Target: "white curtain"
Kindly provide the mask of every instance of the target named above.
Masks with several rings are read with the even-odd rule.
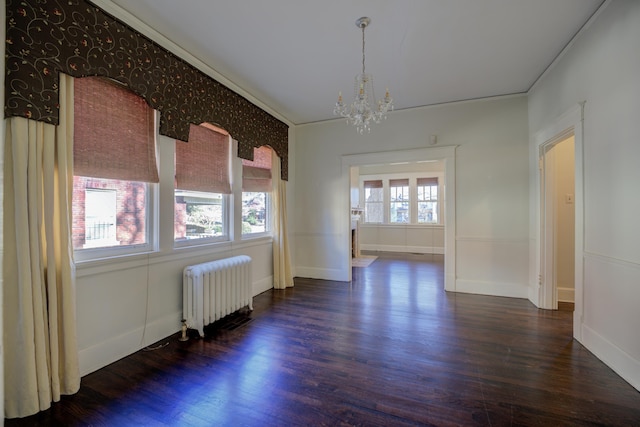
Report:
[[[61,74],[60,87],[60,124],[56,126],[16,117],[6,120],[6,130],[4,168],[4,190],[3,325],[5,417],[10,418],[27,416],[50,407],[52,401],[59,401],[61,394],[73,394],[79,390],[80,382],[76,336],[75,271],[71,238],[71,208],[73,173],[73,79]]]
[[[294,286],[291,263],[287,227],[286,190],[286,181],[281,179],[281,173],[280,160],[273,150],[272,155],[272,191],[273,221],[273,265],[274,289],[283,289]]]

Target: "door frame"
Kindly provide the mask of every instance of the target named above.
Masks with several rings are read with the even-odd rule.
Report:
[[[344,235],[343,244],[346,249],[343,253],[350,253],[351,237],[350,192],[350,167],[359,166],[397,162],[404,162],[420,160],[444,160],[444,227],[445,231],[444,254],[444,288],[448,291],[456,291],[456,217],[455,153],[457,146],[439,146],[435,147],[346,155],[342,155],[342,173],[344,193],[344,206],[350,208],[344,210],[345,214]],[[352,281],[351,257],[348,259],[348,281]]]
[[[533,237],[535,241],[535,258],[531,288],[529,298],[537,307],[545,309],[557,309],[557,294],[554,288],[553,273],[550,267],[550,258],[553,254],[553,240],[548,238],[548,230],[549,218],[545,219],[546,215],[544,185],[544,153],[554,145],[573,134],[574,138],[575,192],[575,255],[574,259],[575,277],[575,303],[573,325],[573,335],[577,340],[581,339],[581,329],[584,306],[584,174],[583,152],[584,108],[585,102],[581,102],[563,114],[554,121],[532,135],[531,154],[532,162],[536,171],[533,185],[532,206]]]

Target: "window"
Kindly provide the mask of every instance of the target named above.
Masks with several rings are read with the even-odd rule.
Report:
[[[180,190],[175,190],[175,215],[174,236],[176,241],[186,240],[228,237],[226,224],[227,224],[225,212],[225,195],[218,193],[202,193]]]
[[[393,179],[389,181],[390,195],[390,223],[409,223],[409,179]]]
[[[260,233],[264,233],[269,231],[268,222],[268,193],[264,192],[242,192],[242,235]]]
[[[382,180],[374,180],[370,181],[364,181],[364,196],[365,200],[364,205],[364,214],[365,218],[364,221],[368,223],[380,223],[384,222],[384,209],[383,186]]]
[[[417,178],[417,192],[418,214],[418,223],[438,223],[438,178]]]
[[[146,245],[148,241],[147,198],[148,189],[146,183],[130,181],[74,176],[72,213],[73,217],[73,246],[74,250]]]
[[[262,234],[270,231],[270,202],[269,198],[272,186],[271,173],[272,151],[270,147],[266,146],[254,149],[254,161],[242,159],[242,174],[243,178],[242,189],[242,233],[243,237]]]
[[[186,242],[197,240],[199,244],[207,240],[229,240],[227,213],[227,196],[231,191],[229,175],[230,147],[230,138],[228,133],[222,129],[204,122],[201,126],[190,125],[189,142],[176,141],[175,170],[174,238],[176,243],[191,244]]]
[[[441,174],[437,173],[437,176],[425,177],[423,172],[410,172],[404,173],[360,175],[361,198],[360,202],[364,209],[364,224],[406,224],[439,225],[441,216],[440,211],[441,207],[438,202],[439,192],[439,182]]]
[[[73,229],[72,234],[73,246],[79,260],[149,250],[152,244],[150,205],[152,197],[152,183],[158,182],[155,152],[155,113],[144,100],[120,85],[104,78],[87,77],[74,80],[74,182],[72,200]]]

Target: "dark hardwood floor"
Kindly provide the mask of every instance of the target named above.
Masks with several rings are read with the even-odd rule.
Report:
[[[80,393],[64,397],[49,410],[24,419],[6,421],[6,426],[129,426],[202,426],[387,425],[588,426],[595,425],[640,426],[640,394],[571,337],[571,311],[541,311],[525,300],[443,292],[443,266],[441,257],[412,255],[404,259],[394,256],[381,256],[368,268],[355,268],[352,283],[297,278],[293,289],[265,292],[254,299],[255,310],[249,315],[236,315],[208,329],[207,338],[179,342],[176,335],[157,344],[169,344],[154,351],[140,351],[83,378]]]

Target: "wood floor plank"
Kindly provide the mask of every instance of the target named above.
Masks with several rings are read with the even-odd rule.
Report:
[[[177,334],[158,344],[169,343],[156,351],[140,351],[83,378],[80,392],[29,418],[4,421],[6,426],[139,426],[228,426],[362,425],[371,426],[455,425],[576,426],[600,425],[621,426],[640,425],[640,394],[572,338],[572,310],[540,311],[526,300],[451,293],[443,291],[443,257],[433,256],[382,254],[370,267],[354,269],[352,283],[296,278],[294,289],[268,291],[254,298],[254,312],[226,319],[208,328],[206,338],[179,342]]]

